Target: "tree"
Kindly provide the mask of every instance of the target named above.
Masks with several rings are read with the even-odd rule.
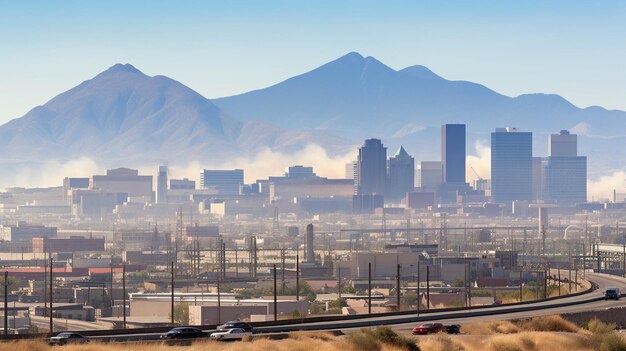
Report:
[[[311,287],[308,282],[304,281],[300,281],[300,295],[303,295],[307,301],[311,302],[315,301],[317,296],[315,292]]]
[[[188,325],[189,323],[189,307],[187,303],[182,302],[180,303],[175,304],[174,309],[174,323],[178,325]],[[171,314],[170,312],[169,317],[171,320]]]
[[[323,312],[323,309],[319,304],[315,303],[311,303],[310,306],[309,310],[311,314],[319,314]]]
[[[337,298],[336,300],[330,301],[328,305],[329,309],[340,309],[348,306],[346,299],[342,298]]]
[[[7,280],[8,284],[8,290],[9,292],[17,290],[20,287],[21,283],[21,279],[17,277],[11,276],[9,275]],[[3,289],[4,283],[4,274],[0,274],[0,284],[2,285],[2,289]]]
[[[291,317],[295,319],[302,318],[306,316],[301,313],[300,313],[298,309],[294,309],[291,314]]]
[[[458,277],[455,277],[451,284],[452,287],[463,287],[465,284],[464,280]]]

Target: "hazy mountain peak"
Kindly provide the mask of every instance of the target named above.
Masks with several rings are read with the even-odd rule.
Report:
[[[130,73],[143,74],[142,72],[132,65],[127,63],[128,64],[124,64],[118,63],[108,69],[107,71],[114,72],[125,72]]]
[[[399,71],[400,73],[410,75],[417,78],[424,79],[444,79],[439,76],[426,67],[421,65],[413,65],[415,66],[410,66],[403,69]]]
[[[117,63],[106,70],[102,72],[93,78],[99,78],[116,77],[125,76],[144,77],[148,77],[145,74],[131,64],[125,64]]]
[[[374,70],[391,71],[394,70],[375,58],[371,56],[364,57],[364,56],[357,52],[351,52],[318,68],[319,69],[329,69],[327,68],[337,69],[343,71],[345,70],[361,72],[366,70],[370,71]]]

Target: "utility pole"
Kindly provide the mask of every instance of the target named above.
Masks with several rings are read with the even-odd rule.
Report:
[[[548,265],[548,268],[543,271],[543,298],[546,299],[548,298],[548,272],[550,272],[550,265]]]
[[[286,259],[285,254],[285,250],[283,247],[281,250],[281,294],[285,294],[286,283],[285,280],[285,263]]]
[[[337,281],[338,287],[338,296],[340,300],[342,298],[342,294],[341,290],[342,288],[341,273],[341,269],[339,261],[337,264],[337,269],[338,283]]]
[[[300,279],[299,274],[300,276],[299,261],[299,252],[297,252],[296,255],[296,301],[299,301],[300,297],[300,283],[299,281]]]
[[[572,270],[573,263],[572,265],[571,246],[568,245],[568,263],[569,261],[568,268],[569,266],[568,273],[568,294],[571,294],[572,292],[572,278],[571,274]]]
[[[419,318],[420,310],[420,306],[421,302],[420,295],[420,263],[419,258],[418,256],[417,269],[417,286],[416,290],[417,308],[417,315]]]
[[[122,266],[122,282],[123,302],[122,308],[123,310],[123,327],[125,330],[127,326],[126,321],[126,283],[125,272],[126,274],[125,265],[125,261]]]
[[[221,322],[221,288],[220,284],[221,278],[219,273],[219,269],[218,268],[217,281],[217,308],[218,306],[217,313],[217,319],[219,325]]]
[[[523,302],[523,268],[521,268],[520,271],[519,292],[519,302]]]
[[[111,256],[110,269],[110,302],[111,314],[114,305],[113,290],[113,278],[114,274],[113,269],[113,256]]]
[[[273,304],[274,310],[274,321],[278,320],[277,319],[277,274],[276,270],[277,270],[276,264],[274,264],[273,267],[273,282],[274,287],[273,291],[274,295],[274,300]]]
[[[53,260],[51,254],[50,257],[50,267],[49,294],[49,302],[50,306],[49,323],[49,327],[50,333],[53,333],[54,329],[53,322]]]
[[[371,314],[372,297],[371,282],[371,262],[368,262],[368,314],[372,315]]]
[[[464,285],[465,305],[467,308],[469,305],[468,300],[469,302],[468,287],[468,265],[466,264],[464,268],[464,277],[463,281]]]
[[[426,278],[427,282],[426,287],[426,292],[427,304],[426,308],[429,309],[430,309],[430,266],[431,265],[427,264],[426,269]]]
[[[8,335],[8,271],[5,271],[4,274],[4,336]]]
[[[583,247],[583,279],[587,278],[586,277],[586,254],[585,245],[584,241],[582,245]]]
[[[470,308],[472,306],[471,293],[472,292],[471,287],[472,278],[471,267],[471,263],[468,263],[468,278],[469,282],[468,287],[468,303]]]
[[[44,255],[44,304],[44,316],[46,316],[48,311],[48,291],[47,293],[48,285],[48,280],[47,282],[48,277],[48,273],[47,260],[45,257],[45,252]],[[101,301],[104,301],[104,297],[103,295],[103,300]]]
[[[557,264],[558,280],[558,293],[560,297],[561,295],[561,279],[560,268],[560,264]]]
[[[397,264],[397,280],[396,284],[397,288],[396,294],[397,300],[397,309],[398,313],[401,309],[401,305],[400,302],[401,294],[400,290],[401,288],[400,284],[401,282],[401,278],[400,274],[401,266],[400,264]]]
[[[171,264],[171,324],[174,325],[175,323],[175,318],[174,316],[175,308],[174,304],[175,288],[174,284],[175,280],[175,268],[174,261],[172,261]]]

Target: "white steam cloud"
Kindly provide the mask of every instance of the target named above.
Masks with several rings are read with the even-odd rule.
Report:
[[[93,159],[85,157],[63,162],[58,160],[51,160],[41,163],[11,167],[6,165],[5,171],[0,173],[0,188],[15,187],[52,187],[62,185],[63,177],[86,177],[103,172],[104,168],[99,166]]]
[[[488,141],[479,139],[475,143],[475,155],[468,155],[466,161],[466,179],[471,183],[473,183],[473,180],[478,178],[477,177],[473,170],[472,172],[472,167],[479,176],[484,179],[489,179],[491,175],[491,152]]]
[[[302,150],[292,153],[277,152],[270,149],[263,149],[252,157],[240,157],[227,162],[218,162],[210,163],[195,161],[184,164],[170,164],[169,168],[170,178],[187,178],[199,181],[199,176],[202,169],[229,169],[240,168],[244,169],[245,181],[249,183],[273,175],[282,175],[287,167],[295,165],[312,166],[317,175],[332,178],[344,178],[345,163],[352,161],[356,156],[356,151],[353,150],[344,154],[333,156],[329,155],[323,147],[313,144],[308,144]],[[104,174],[107,168],[115,168],[120,165],[104,165],[86,157],[65,161],[54,160],[26,165],[7,166],[4,172],[0,172],[0,188],[15,187],[52,187],[61,185],[64,177],[89,177],[95,174]],[[139,169],[140,174],[156,175],[159,164],[155,163],[131,166],[129,167]]]
[[[308,144],[302,150],[292,153],[278,152],[268,148],[262,150],[252,157],[244,157],[236,158],[230,161],[210,163],[195,161],[184,164],[170,164],[169,168],[170,178],[187,178],[199,181],[199,176],[202,169],[227,169],[242,168],[245,172],[245,181],[249,183],[275,175],[281,175],[287,167],[295,165],[312,166],[317,175],[332,178],[344,178],[345,164],[355,160],[357,152],[356,145],[348,153],[333,156],[328,154],[324,148],[315,144]],[[106,168],[116,168],[116,164],[108,167],[88,157],[81,158],[65,161],[52,160],[40,163],[16,166],[7,166],[4,172],[0,172],[0,188],[15,187],[47,187],[60,186],[64,177],[89,177],[95,174],[104,174]],[[626,170],[620,170],[588,181],[588,200],[593,201],[612,199],[614,190],[622,194],[626,194]],[[467,155],[467,166],[466,173],[468,181],[471,182],[478,177],[471,169],[472,166],[477,174],[484,179],[490,178],[491,155],[489,145],[486,140],[476,140],[474,147],[474,155]],[[157,175],[158,163],[133,166],[143,174]]]
[[[203,163],[195,161],[185,165],[169,165],[170,178],[187,178],[197,180],[202,169],[244,169],[245,182],[249,183],[272,176],[282,175],[287,167],[295,165],[312,166],[317,175],[332,178],[345,178],[345,164],[352,161],[356,158],[356,151],[353,150],[341,155],[333,156],[329,155],[323,147],[315,144],[307,144],[304,149],[290,154],[274,151],[268,148],[262,150],[253,157],[249,158],[245,157],[236,158],[231,161],[215,163]],[[151,166],[152,171],[145,169],[145,173],[154,173],[155,166]]]
[[[613,200],[613,191],[615,190],[620,194],[626,193],[625,184],[626,186],[626,171],[622,170],[608,175],[601,176],[593,180],[588,180],[588,199],[593,201],[608,200]]]

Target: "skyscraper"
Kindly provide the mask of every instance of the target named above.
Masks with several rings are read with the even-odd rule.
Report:
[[[394,200],[398,200],[404,197],[407,192],[412,192],[415,184],[415,165],[414,158],[409,155],[401,145],[400,147],[394,156],[389,158],[388,163],[388,193],[390,198]]]
[[[441,185],[442,181],[442,165],[440,161],[423,161],[418,164],[417,186],[423,191],[434,191]]]
[[[443,183],[465,183],[466,159],[466,128],[465,124],[444,124],[441,128],[441,151],[442,171]]]
[[[573,204],[586,202],[587,194],[587,161],[586,156],[577,156],[577,136],[564,130],[557,134],[551,134],[549,138],[549,149],[550,153],[548,157],[543,159],[542,166],[542,192],[544,201],[562,204]]]
[[[167,176],[168,170],[167,166],[163,165],[159,167],[159,171],[157,177],[156,201],[157,204],[162,204],[167,202],[167,183],[168,185]]]
[[[378,194],[384,196],[387,174],[387,150],[379,139],[366,139],[364,145],[359,149],[358,160],[358,177],[357,181],[359,194]]]
[[[238,195],[240,186],[243,185],[244,179],[244,173],[243,169],[225,170],[206,170],[206,169],[201,172],[201,187],[206,189],[209,188],[213,188],[217,190],[218,194],[223,195]]]
[[[491,167],[492,197],[495,202],[505,202],[519,200],[532,200],[532,132],[521,132],[514,128],[497,128],[495,132],[491,133]]]
[[[566,130],[561,130],[559,134],[551,134],[548,141],[549,151],[549,156],[554,157],[577,157],[577,134],[570,134],[570,132]]]

